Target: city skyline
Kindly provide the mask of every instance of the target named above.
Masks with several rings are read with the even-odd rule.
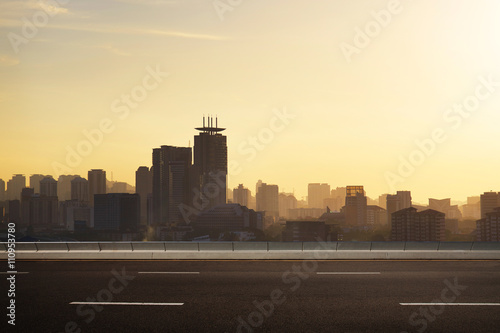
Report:
[[[491,1],[465,2],[448,1],[424,2],[359,1],[354,4],[334,1],[321,3],[272,1],[265,4],[246,2],[222,13],[209,1],[120,1],[69,3],[56,7],[41,6],[35,1],[7,1],[0,3],[0,32],[8,37],[0,41],[0,100],[2,129],[0,138],[4,146],[0,177],[6,181],[14,174],[78,174],[84,176],[88,170],[99,168],[114,173],[113,179],[133,184],[137,166],[151,166],[150,148],[164,145],[193,146],[194,126],[199,126],[203,115],[217,116],[228,138],[228,188],[235,188],[241,183],[251,187],[259,179],[296,194],[297,198],[306,197],[308,183],[328,183],[334,187],[362,183],[370,196],[410,189],[415,202],[424,202],[431,197],[465,201],[467,197],[500,189],[500,180],[495,178],[498,160],[493,157],[492,147],[498,140],[500,66],[497,61],[500,52],[495,43],[500,27],[497,17],[500,5]],[[46,13],[47,23],[38,23],[36,31],[26,35],[26,23],[41,12]],[[80,143],[88,141],[80,146],[85,152],[68,167],[68,148],[76,151]],[[436,14],[423,26],[421,17],[429,12]],[[55,173],[55,164],[66,167],[72,171]],[[407,164],[407,173],[397,170]]]

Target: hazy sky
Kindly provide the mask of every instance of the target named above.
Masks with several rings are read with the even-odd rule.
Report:
[[[308,182],[327,182],[333,187],[362,184],[370,197],[397,190],[411,190],[415,201],[425,202],[429,197],[465,200],[466,196],[500,189],[498,146],[500,142],[500,53],[500,2],[493,0],[346,1],[306,0],[125,0],[59,1],[60,7],[53,1],[0,1],[0,134],[1,150],[0,179],[9,180],[14,173],[85,174],[92,168],[103,168],[117,180],[135,184],[135,171],[139,165],[151,165],[152,148],[166,145],[191,146],[203,115],[217,115],[228,139],[228,159],[239,166],[228,176],[231,188],[242,183],[254,192],[257,179],[280,186],[280,190],[294,191],[299,199],[307,194]],[[106,131],[90,145],[82,131],[101,127]],[[82,150],[81,161],[73,157],[67,164],[68,147]],[[416,140],[427,142],[427,156],[419,152]],[[283,121],[276,120],[276,112],[293,115]],[[466,103],[461,110],[453,105]],[[403,168],[401,159],[410,161]]]

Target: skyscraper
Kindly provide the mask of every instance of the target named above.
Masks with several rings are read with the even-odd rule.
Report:
[[[26,187],[26,179],[24,175],[20,174],[16,174],[8,181],[7,186],[7,200],[20,200],[21,196],[21,193],[22,189]]]
[[[40,192],[38,193],[43,196],[53,197],[57,197],[57,181],[52,178],[52,176],[47,176],[42,179],[39,183]],[[36,191],[35,189],[35,193],[37,193]]]
[[[95,197],[94,229],[99,230],[112,230],[124,232],[136,232],[139,225],[140,217],[140,210],[139,195],[137,194],[119,193],[110,193],[106,194],[97,194]]]
[[[81,176],[75,175],[61,175],[58,177],[57,184],[57,191],[59,200],[62,201],[70,200],[71,198],[71,181],[76,178]],[[87,201],[90,199],[88,198],[85,200]]]
[[[205,196],[208,200],[208,205],[205,209],[226,203],[227,179],[227,138],[218,132],[225,131],[225,128],[219,128],[216,121],[215,128],[213,125],[213,118],[209,117],[207,127],[205,124],[205,117],[203,117],[203,126],[195,129],[201,132],[194,137],[194,178],[195,184]]]
[[[347,186],[346,193],[345,204],[345,208],[346,224],[354,226],[361,226],[366,225],[367,221],[367,197],[365,196],[363,186]]]
[[[1,178],[0,181],[0,201],[5,201],[6,199],[5,187],[5,183]]]
[[[147,200],[148,194],[152,193],[152,188],[153,180],[152,171],[146,166],[140,166],[136,172],[136,193],[139,194],[140,199],[141,211],[141,224],[146,225],[147,223]]]
[[[188,147],[177,147],[164,145],[159,148],[153,149],[153,177],[152,175],[153,223],[156,224],[170,226],[174,223],[183,223],[183,217],[180,210],[182,204],[193,206],[192,202],[193,192],[190,180],[190,176],[192,157],[192,149]]]
[[[89,194],[89,200],[90,206],[94,206],[94,194],[106,194],[106,171],[99,169],[93,169],[88,172]]]
[[[324,204],[324,199],[329,198],[330,196],[330,185],[325,183],[319,184],[321,183],[309,183],[308,186],[308,208],[327,208]]]
[[[496,207],[500,207],[500,193],[492,192],[485,192],[480,196],[480,200],[481,218],[483,219],[487,217],[486,213],[494,212]]]
[[[250,190],[244,187],[243,184],[239,184],[239,186],[233,190],[233,203],[236,203],[246,207],[250,206],[249,205],[250,198],[251,194]]]
[[[41,193],[40,185],[40,181],[46,177],[46,176],[39,174],[34,174],[30,176],[29,180],[30,182],[29,187],[33,188],[34,189],[34,193]]]
[[[77,177],[72,180],[71,181],[71,200],[75,200],[79,202],[88,203],[89,201],[89,184],[87,180],[81,177]]]
[[[289,218],[290,216],[290,210],[298,208],[297,207],[297,200],[295,197],[292,193],[283,193],[283,192],[279,194],[279,216],[282,217]]]
[[[265,211],[265,218],[272,217],[275,221],[279,216],[279,190],[278,185],[274,185],[262,183],[257,192],[256,197],[257,207],[257,211]]]

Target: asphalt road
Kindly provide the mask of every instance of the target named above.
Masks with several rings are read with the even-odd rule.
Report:
[[[6,327],[8,332],[250,332],[489,332],[500,332],[500,261],[235,261],[19,261],[17,267],[16,280],[15,301],[16,308],[15,327],[8,324],[8,274],[0,275],[3,313],[1,327]],[[6,272],[7,263],[0,260],[1,271]],[[446,303],[446,305],[430,305],[426,303]]]

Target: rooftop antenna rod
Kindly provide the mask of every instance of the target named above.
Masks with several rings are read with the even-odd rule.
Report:
[[[203,113],[203,127],[205,127],[205,116]]]
[[[216,117],[216,129],[218,127],[217,122],[217,114]]]

